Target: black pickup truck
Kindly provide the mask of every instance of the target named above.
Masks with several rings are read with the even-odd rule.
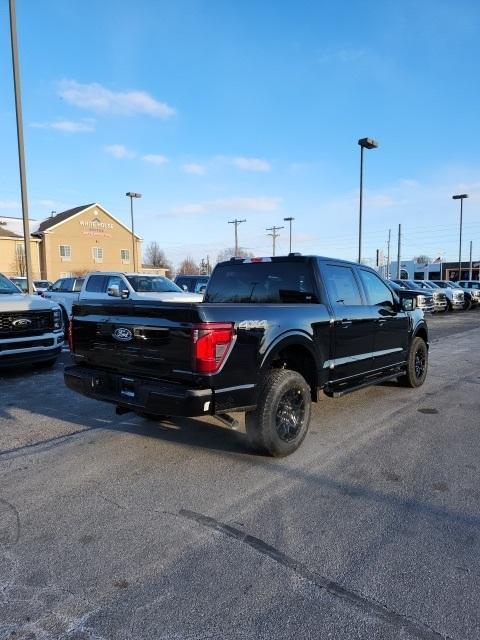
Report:
[[[193,304],[111,299],[74,305],[70,340],[75,365],[65,368],[65,381],[70,388],[89,397],[113,403],[119,412],[132,411],[144,416],[215,416],[231,426],[236,426],[231,412],[245,412],[246,431],[253,445],[270,455],[283,456],[293,452],[304,439],[310,422],[311,402],[316,401],[320,391],[332,396],[339,396],[365,386],[396,378],[407,387],[418,387],[425,381],[428,358],[428,333],[423,314],[409,293],[395,292],[371,268],[353,263],[321,257],[292,254],[284,257],[230,260],[217,265],[208,284],[204,302]]]

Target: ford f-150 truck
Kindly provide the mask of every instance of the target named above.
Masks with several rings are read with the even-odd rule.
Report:
[[[155,303],[148,300],[90,300],[74,305],[71,327],[71,348],[75,364],[65,369],[65,381],[70,388],[89,397],[113,403],[119,412],[132,411],[145,416],[215,416],[231,426],[237,425],[230,412],[245,412],[245,427],[251,442],[263,452],[276,456],[288,455],[298,447],[306,435],[310,420],[311,402],[317,400],[320,391],[332,396],[339,396],[368,385],[395,379],[410,387],[419,387],[426,378],[428,357],[428,332],[423,313],[415,304],[415,297],[407,292],[394,292],[375,271],[363,265],[321,257],[291,254],[284,257],[230,260],[217,265],[208,284],[203,304]]]
[[[59,306],[36,295],[25,295],[6,277],[0,274],[0,369],[8,365],[36,364],[40,366],[48,366],[53,364],[60,353],[64,340],[62,314]]]

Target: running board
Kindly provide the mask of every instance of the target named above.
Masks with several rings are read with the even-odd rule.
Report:
[[[342,388],[337,390],[333,389],[325,391],[325,394],[330,397],[338,398],[353,392],[369,386],[392,380],[397,378],[403,374],[400,370],[395,373],[391,373],[387,375],[377,378],[371,378],[370,380]]]

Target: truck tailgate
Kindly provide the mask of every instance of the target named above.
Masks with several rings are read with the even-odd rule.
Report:
[[[82,362],[97,367],[148,377],[182,378],[182,372],[191,372],[191,341],[192,323],[201,321],[197,305],[180,304],[176,303],[135,302],[125,301],[115,303],[91,301],[75,305],[72,328],[75,357]]]

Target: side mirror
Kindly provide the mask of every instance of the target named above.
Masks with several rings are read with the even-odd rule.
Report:
[[[184,292],[188,292],[188,288],[187,285],[183,284],[181,288],[182,288]]]
[[[121,294],[120,289],[118,285],[113,285],[107,289],[107,293],[109,296],[116,297],[121,297]]]

